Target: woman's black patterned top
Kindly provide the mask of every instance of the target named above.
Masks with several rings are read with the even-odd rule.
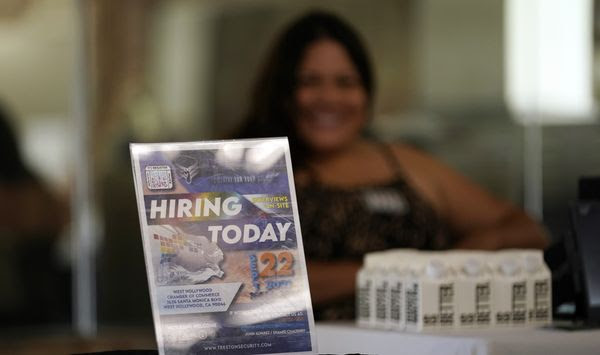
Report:
[[[365,253],[392,248],[445,249],[449,247],[452,241],[448,230],[431,206],[406,183],[399,163],[388,145],[381,145],[381,151],[395,172],[395,178],[387,184],[366,186],[355,188],[340,188],[322,185],[313,175],[311,184],[296,187],[305,254],[308,260],[330,261],[343,260],[361,260]],[[315,319],[350,319],[354,317],[354,296],[321,309],[315,309]]]

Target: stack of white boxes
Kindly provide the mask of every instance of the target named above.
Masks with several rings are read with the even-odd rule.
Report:
[[[357,275],[357,323],[362,327],[414,331],[511,326],[542,325],[551,323],[551,274],[543,259],[542,252],[537,250],[510,250],[494,252],[464,251],[427,252],[409,249],[398,249],[366,254],[362,268]]]

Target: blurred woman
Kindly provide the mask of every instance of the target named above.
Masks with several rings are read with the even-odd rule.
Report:
[[[390,248],[404,247],[426,249],[466,248],[491,250],[505,248],[544,248],[547,242],[542,228],[518,208],[497,198],[434,158],[406,144],[387,144],[367,137],[364,133],[371,114],[374,96],[374,81],[368,56],[358,36],[350,26],[334,15],[322,12],[312,12],[300,18],[287,28],[276,43],[254,89],[252,104],[238,137],[289,136],[295,174],[297,195],[311,290],[317,319],[351,318],[353,313],[354,279],[364,253]]]

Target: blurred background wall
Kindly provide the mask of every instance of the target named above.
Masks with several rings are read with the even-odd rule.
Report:
[[[89,77],[91,130],[89,148],[98,216],[97,265],[98,318],[101,325],[134,324],[151,327],[151,315],[127,143],[132,142],[199,140],[225,137],[245,113],[252,82],[272,41],[285,23],[313,7],[335,11],[357,27],[370,50],[377,76],[377,95],[372,130],[385,141],[409,141],[430,152],[500,196],[523,206],[525,153],[527,143],[524,125],[512,116],[505,100],[506,78],[505,0],[383,0],[374,2],[363,0],[288,1],[260,0],[253,1],[129,0],[80,1],[82,12],[78,12],[75,0],[3,0],[0,4],[0,101],[12,112],[10,123],[16,133],[25,161],[56,196],[68,201],[72,193],[74,151],[81,148],[74,145],[73,84],[83,75]],[[557,239],[567,226],[567,204],[576,198],[577,178],[583,175],[600,175],[600,127],[594,114],[583,123],[555,123],[541,126],[543,221]],[[76,238],[66,230],[53,247],[56,264],[70,264],[70,243]],[[81,47],[89,54],[84,72],[73,69],[76,56]],[[86,32],[83,44],[77,41],[73,32],[83,13]],[[10,246],[3,246],[2,253],[11,254]]]

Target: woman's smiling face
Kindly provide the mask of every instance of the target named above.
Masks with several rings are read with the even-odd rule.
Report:
[[[321,39],[308,46],[300,63],[297,75],[297,84],[295,94],[295,103],[297,111],[294,124],[299,137],[312,153],[327,152],[338,150],[348,145],[358,138],[367,120],[368,103],[369,99],[360,76],[356,68],[344,47],[336,41],[329,39]]]

